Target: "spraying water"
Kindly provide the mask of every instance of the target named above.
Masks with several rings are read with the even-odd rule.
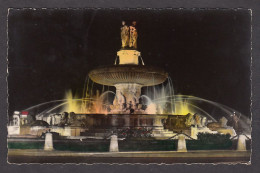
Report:
[[[175,95],[171,79],[168,78],[167,82],[160,85],[149,87],[144,88],[144,94],[140,96],[140,103],[145,111],[145,114],[157,114],[180,115],[186,115],[189,113],[193,114],[198,113],[202,115],[207,117],[215,123],[219,118],[214,114],[212,114],[213,110],[217,109],[221,111],[221,116],[225,116],[227,119],[232,120],[232,113],[235,112],[240,115],[240,120],[239,122],[245,131],[250,132],[251,121],[248,117],[233,109],[225,105],[216,102],[201,98],[193,96],[183,95]],[[48,104],[59,103],[49,108],[44,110],[40,113],[52,113],[71,112],[87,114],[106,114],[110,113],[113,108],[113,101],[116,96],[116,93],[103,86],[101,92],[94,87],[95,83],[86,77],[83,93],[84,97],[80,98],[76,95],[70,90],[65,93],[65,99],[51,101],[39,104],[26,109],[25,110],[30,110],[35,109]],[[208,108],[213,107],[210,109]]]

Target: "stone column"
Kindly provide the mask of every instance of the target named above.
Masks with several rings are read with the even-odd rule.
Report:
[[[117,135],[112,135],[110,141],[110,145],[109,152],[119,152],[118,143],[118,139]]]
[[[111,125],[113,126],[117,126],[117,116],[116,115],[112,115],[111,118]]]
[[[140,124],[140,120],[138,115],[137,120],[137,125],[139,128]]]
[[[146,127],[147,125],[147,118],[144,118],[142,121],[142,126]]]
[[[47,151],[53,150],[53,138],[52,133],[49,133],[49,132],[45,134],[45,141],[44,150],[49,150]]]
[[[244,135],[239,135],[238,138],[237,147],[237,151],[246,151],[246,136]]]
[[[178,137],[178,143],[177,152],[187,152],[186,143],[185,136],[182,134],[181,133]]]
[[[130,116],[128,115],[124,115],[125,125],[123,126],[128,127],[130,126]]]
[[[162,127],[163,125],[161,121],[162,121],[161,117],[157,116],[155,116],[154,119],[153,124],[154,126],[158,126]]]

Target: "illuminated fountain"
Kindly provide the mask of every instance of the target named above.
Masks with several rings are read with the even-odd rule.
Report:
[[[140,57],[140,53],[136,50],[126,50],[122,49],[117,54],[119,57],[119,65],[109,66],[103,67],[92,70],[89,74],[90,78],[95,82],[103,85],[114,86],[116,87],[116,94],[113,103],[110,107],[111,107],[111,113],[131,113],[139,114],[142,113],[147,113],[146,111],[141,109],[142,105],[139,102],[141,94],[141,88],[145,86],[151,86],[160,84],[164,82],[168,76],[168,75],[164,70],[150,66],[143,65],[139,65],[138,60]]]
[[[251,122],[248,118],[237,111],[224,105],[198,97],[174,94],[172,82],[167,72],[158,67],[145,65],[142,59],[141,54],[137,49],[137,32],[134,21],[133,25],[129,27],[124,24],[121,29],[122,48],[117,53],[117,57],[114,65],[102,66],[92,70],[87,74],[93,83],[89,83],[90,80],[86,80],[82,97],[74,97],[70,91],[66,95],[66,99],[52,101],[36,105],[24,110],[28,111],[46,105],[56,103],[36,115],[36,120],[45,122],[54,127],[52,130],[57,132],[64,136],[93,136],[98,137],[96,132],[103,128],[104,132],[98,136],[105,137],[114,129],[133,128],[151,128],[153,137],[167,139],[181,132],[186,134],[196,139],[198,133],[216,133],[229,134],[234,137],[239,130],[232,128],[239,125],[243,132],[250,136],[251,134]],[[205,108],[213,107],[221,111],[220,117],[213,116],[209,111],[204,109]],[[94,83],[103,85],[102,91],[94,90]],[[116,92],[109,90],[104,91],[104,87],[116,87]],[[201,103],[206,104],[205,107],[200,106]],[[19,120],[24,120],[21,115]],[[71,129],[79,132],[74,133]],[[18,124],[24,124],[19,122]],[[19,134],[15,128],[17,134]]]

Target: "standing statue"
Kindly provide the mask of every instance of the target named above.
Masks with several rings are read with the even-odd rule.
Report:
[[[128,46],[129,46],[129,36],[130,32],[129,34],[129,28],[126,24],[125,21],[122,21],[121,34],[122,48],[124,48]]]
[[[132,24],[133,25],[129,27],[130,31],[130,36],[129,47],[131,48],[135,48],[136,50],[137,46],[137,36],[138,38],[137,30],[135,26],[136,26],[136,21],[133,21]]]

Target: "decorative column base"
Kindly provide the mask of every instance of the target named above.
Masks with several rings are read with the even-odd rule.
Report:
[[[246,136],[244,135],[240,135],[238,136],[237,151],[246,151]]]
[[[178,136],[178,143],[177,152],[187,152],[186,143],[185,136],[181,134]]]
[[[112,135],[110,141],[110,145],[109,152],[119,152],[118,143],[118,139],[117,135]]]
[[[49,151],[53,150],[53,138],[52,133],[46,133],[45,136],[45,141],[44,150],[48,150]]]

